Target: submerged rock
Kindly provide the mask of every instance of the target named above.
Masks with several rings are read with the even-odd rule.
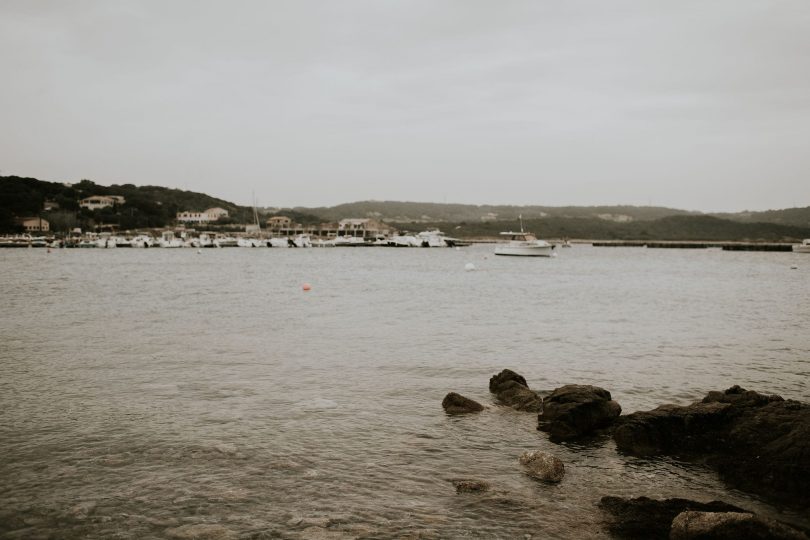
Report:
[[[555,390],[543,399],[543,408],[538,417],[538,430],[549,432],[552,438],[561,440],[573,438],[588,434],[611,425],[621,413],[621,407],[617,402],[612,400],[610,392],[602,388],[589,385],[566,385]]]
[[[731,512],[713,512],[685,511],[674,518],[672,522],[669,539],[674,540],[736,540],[740,539],[759,540],[807,540],[807,536],[801,532],[777,521],[747,513]]]
[[[490,391],[495,394],[500,402],[517,410],[532,412],[539,412],[542,408],[542,398],[535,392],[529,389],[527,384],[525,378],[509,369],[505,369],[498,374],[491,377],[489,384]]]
[[[442,406],[447,414],[460,414],[483,411],[484,407],[479,403],[454,392],[449,392],[442,401]]]
[[[643,540],[668,539],[670,534],[670,529],[674,518],[683,512],[691,510],[706,512],[746,512],[739,508],[723,502],[717,501],[702,503],[686,499],[677,498],[662,500],[657,500],[644,497],[628,499],[618,497],[608,496],[601,499],[599,506],[607,516],[606,522],[609,532],[618,538]]]
[[[548,453],[539,451],[526,451],[520,456],[519,461],[526,469],[528,475],[536,479],[552,483],[558,483],[563,479],[565,472],[564,464],[560,459]]]
[[[619,450],[636,455],[670,454],[701,458],[716,466],[723,477],[732,484],[798,505],[810,504],[810,409],[808,405],[774,396],[767,396],[735,386],[723,392],[711,392],[701,401],[686,406],[664,405],[650,411],[638,412],[620,418],[613,435]]]
[[[457,493],[479,493],[488,491],[490,487],[488,483],[480,480],[464,479],[453,479],[449,481],[454,485]]]

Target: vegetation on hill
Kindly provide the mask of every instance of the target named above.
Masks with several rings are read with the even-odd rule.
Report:
[[[687,215],[696,213],[682,210],[661,207],[607,206],[580,207],[574,206],[558,207],[540,206],[480,205],[384,201],[362,201],[329,207],[306,208],[300,207],[294,210],[321,216],[324,220],[335,221],[347,217],[369,217],[384,220],[390,223],[435,222],[451,222],[493,220],[510,220],[522,215],[524,219],[547,217],[585,218],[595,218],[607,220],[649,220],[674,215]]]
[[[572,238],[614,240],[743,241],[794,242],[810,237],[810,226],[805,228],[767,223],[743,223],[702,215],[695,216],[684,215],[666,217],[650,221],[614,222],[590,218],[562,218],[558,217],[524,220],[524,229],[533,232],[542,238]],[[484,223],[464,222],[453,225],[445,223],[413,224],[413,230],[432,226],[441,228],[450,236],[473,238],[478,237],[496,237],[501,231],[521,230],[518,220],[509,221]]]
[[[164,227],[173,222],[178,211],[201,211],[209,208],[220,207],[228,210],[232,220],[242,222],[250,215],[250,209],[205,194],[156,186],[136,186],[131,184],[103,186],[87,180],[72,184],[42,181],[37,179],[12,176],[0,177],[0,232],[18,232],[13,218],[40,215],[50,222],[53,230],[60,231],[75,227],[89,228],[103,224],[116,225],[121,231],[142,228]],[[93,211],[79,208],[79,200],[94,195],[119,195],[125,198],[124,204]],[[58,210],[43,213],[45,201],[54,201],[58,206]]]

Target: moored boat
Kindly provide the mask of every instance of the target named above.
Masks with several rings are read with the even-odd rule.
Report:
[[[501,236],[508,236],[509,240],[505,243],[497,246],[495,249],[495,255],[512,256],[530,256],[551,257],[554,246],[544,240],[537,239],[535,235],[524,231],[522,221],[522,216],[519,216],[521,232],[501,232]]]
[[[810,239],[804,239],[801,244],[793,245],[792,251],[798,253],[810,253]]]

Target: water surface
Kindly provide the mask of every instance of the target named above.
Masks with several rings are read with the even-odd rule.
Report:
[[[807,527],[809,520],[727,487],[710,468],[669,459],[640,459],[619,455],[610,439],[579,445],[555,445],[535,429],[537,416],[495,406],[476,416],[447,417],[439,404],[449,390],[489,404],[488,377],[507,367],[522,373],[534,389],[549,391],[568,382],[605,386],[628,413],[668,402],[687,403],[732,385],[809,401],[810,255],[575,246],[553,259],[498,258],[487,245],[461,249],[234,249],[212,250],[2,250],[0,293],[4,304],[0,337],[0,534],[4,538],[164,538],[196,532],[226,538],[419,538],[604,537],[596,502],[604,495],[719,499]],[[516,459],[522,451],[539,448],[553,452],[566,463],[566,478],[557,486],[539,484],[523,475]],[[481,478],[493,486],[487,495],[456,495],[449,478]]]

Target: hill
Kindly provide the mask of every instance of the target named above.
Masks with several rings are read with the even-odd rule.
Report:
[[[614,222],[591,218],[574,218],[554,217],[524,220],[524,228],[544,238],[574,238],[612,240],[669,240],[692,241],[745,241],[794,242],[810,237],[810,227],[798,227],[767,223],[744,223],[702,215],[666,216],[655,220],[626,222]],[[471,223],[465,222],[449,226],[445,223],[418,224],[415,228],[435,227],[444,228],[447,235],[461,237],[494,237],[504,230],[519,230],[520,226],[517,220],[510,221],[483,223]]]
[[[329,207],[318,207],[312,208],[298,207],[293,210],[305,213],[317,215],[328,221],[335,221],[348,217],[371,217],[391,223],[484,221],[511,220],[521,215],[526,219],[549,217],[580,218],[594,218],[612,221],[650,220],[673,215],[692,215],[696,212],[660,207],[614,206],[596,206],[588,207],[568,206],[564,207],[497,205],[478,205],[414,202],[384,201],[361,201]]]
[[[97,223],[114,224],[123,229],[162,227],[170,225],[179,211],[200,211],[214,207],[225,208],[235,221],[243,221],[250,213],[250,209],[201,193],[157,186],[137,186],[130,184],[103,186],[86,179],[74,184],[44,181],[32,178],[3,175],[0,179],[0,232],[15,232],[14,217],[41,215],[50,221],[53,229],[58,231],[77,226],[85,228]],[[125,197],[125,202],[115,207],[92,211],[79,208],[79,200],[93,195],[116,195]],[[43,213],[46,200],[56,203],[58,209]]]

